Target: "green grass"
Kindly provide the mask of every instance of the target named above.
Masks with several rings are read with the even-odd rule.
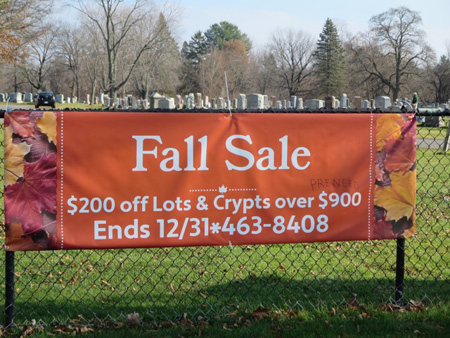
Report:
[[[204,336],[256,336],[266,337],[289,336],[412,336],[448,336],[450,319],[450,184],[450,157],[439,150],[418,149],[417,159],[417,237],[406,240],[405,287],[405,298],[419,304],[421,309],[401,312],[376,306],[392,302],[395,294],[396,241],[374,241],[222,247],[160,248],[125,250],[101,250],[38,252],[16,252],[16,323],[20,324],[34,319],[50,325],[50,331],[58,323],[70,324],[71,319],[81,327],[87,325],[95,330],[85,336],[100,337],[146,336],[198,336],[199,332]],[[141,324],[130,332],[127,328],[127,315],[135,312],[140,314]],[[0,269],[0,285],[4,286],[4,269]],[[256,309],[263,309],[264,316],[254,316]],[[0,291],[0,303],[4,304],[4,293]],[[349,301],[358,306],[348,307]],[[0,261],[5,261],[2,251]]]
[[[124,322],[120,322],[109,328],[93,326],[89,328],[61,327],[55,327],[52,333],[62,337],[61,331],[66,335],[71,333],[89,331],[82,336],[87,337],[106,337],[110,338],[131,337],[271,337],[412,337],[422,336],[427,337],[450,336],[449,318],[450,314],[449,308],[445,306],[433,306],[423,309],[406,310],[402,311],[360,307],[352,307],[344,306],[335,308],[309,311],[273,312],[268,313],[263,312],[264,316],[257,316],[251,313],[233,314],[219,320],[199,321],[182,320],[178,322],[166,322],[159,324],[146,324],[133,327]],[[48,337],[51,328],[43,332],[36,328],[34,337]]]
[[[418,125],[417,128],[417,137],[421,139],[438,139],[442,140],[445,138],[447,131],[447,127],[427,127]]]

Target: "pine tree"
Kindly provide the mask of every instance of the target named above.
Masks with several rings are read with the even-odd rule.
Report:
[[[346,68],[344,56],[344,51],[336,27],[331,19],[327,19],[324,27],[317,44],[317,48],[314,54],[316,66],[316,75],[319,82],[318,86],[321,94],[328,96],[332,95],[337,96],[341,94],[346,85]]]
[[[181,52],[181,56],[183,61],[182,72],[182,86],[178,89],[184,93],[195,92],[199,92],[199,83],[198,74],[200,62],[205,58],[208,52],[208,46],[206,38],[202,32],[198,30],[191,38],[189,42],[184,42]]]
[[[181,56],[183,61],[182,74],[182,86],[178,89],[184,93],[201,91],[200,82],[205,82],[200,79],[199,73],[200,65],[211,55],[215,52],[223,51],[227,43],[240,40],[245,48],[245,52],[248,53],[252,45],[251,41],[246,34],[241,32],[237,26],[225,21],[211,25],[209,29],[204,33],[199,31],[192,36],[189,42],[184,42],[181,52]]]
[[[235,25],[226,21],[222,21],[222,22],[211,25],[209,29],[205,32],[205,36],[209,46],[210,50],[217,49],[222,50],[224,47],[226,42],[229,41],[239,40],[243,42],[246,48],[246,52],[249,52],[252,46],[252,42],[245,33],[241,32],[239,28]]]

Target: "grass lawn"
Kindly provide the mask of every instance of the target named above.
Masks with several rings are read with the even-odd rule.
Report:
[[[86,337],[154,337],[195,336],[223,337],[374,336],[387,337],[450,336],[450,157],[440,150],[420,149],[417,155],[417,237],[406,240],[405,283],[405,297],[408,307],[401,309],[392,305],[395,289],[396,241],[373,241],[221,247],[159,248],[127,250],[95,250],[16,253],[16,324],[29,323],[35,318],[34,326],[16,327],[14,334],[31,330],[39,337],[47,337],[49,332],[56,334],[84,332]],[[48,326],[45,333],[36,333],[44,323]],[[4,286],[4,268],[0,272],[0,285]],[[4,305],[4,293],[0,291],[0,303]],[[4,252],[0,252],[0,261],[4,262]]]
[[[421,139],[438,139],[442,140],[446,138],[445,137],[447,132],[447,127],[427,127],[418,125],[417,130],[417,137]]]
[[[193,322],[189,320],[182,320],[178,322],[165,322],[155,325],[134,325],[130,322],[120,322],[109,328],[89,327],[55,327],[52,333],[58,336],[84,332],[83,337],[108,337],[112,338],[129,337],[440,337],[450,336],[450,327],[448,321],[450,314],[448,306],[433,306],[422,309],[380,309],[345,306],[323,310],[311,311],[267,312],[262,311],[248,314],[238,315],[231,314],[219,320]],[[35,328],[33,337],[48,337],[49,330],[42,332]]]

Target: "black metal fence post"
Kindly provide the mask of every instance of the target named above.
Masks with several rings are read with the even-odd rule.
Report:
[[[13,325],[14,317],[15,280],[14,276],[15,272],[15,256],[13,251],[6,251],[5,268],[5,327],[8,328]]]
[[[405,239],[397,239],[397,244],[396,267],[396,279],[395,298],[396,304],[400,306],[404,306],[404,285],[405,251]]]

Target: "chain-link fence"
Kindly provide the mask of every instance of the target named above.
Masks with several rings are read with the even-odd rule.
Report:
[[[450,302],[450,152],[445,151],[445,144],[448,140],[450,114],[448,110],[438,114],[422,113],[418,116],[417,155],[417,236],[406,240],[365,241],[324,243],[209,247],[160,248],[147,249],[59,251],[0,253],[0,262],[9,261],[9,266],[0,270],[0,281],[5,292],[0,292],[0,302],[5,305],[6,319],[0,319],[0,325],[9,325],[14,313],[14,325],[33,323],[45,325],[60,323],[109,323],[122,320],[130,313],[138,313],[144,321],[176,320],[186,317],[196,320],[208,319],[236,312],[261,308],[274,310],[311,309],[349,303],[373,305],[398,300],[404,285],[404,299],[426,303]],[[4,240],[4,233],[0,233],[0,241]]]

